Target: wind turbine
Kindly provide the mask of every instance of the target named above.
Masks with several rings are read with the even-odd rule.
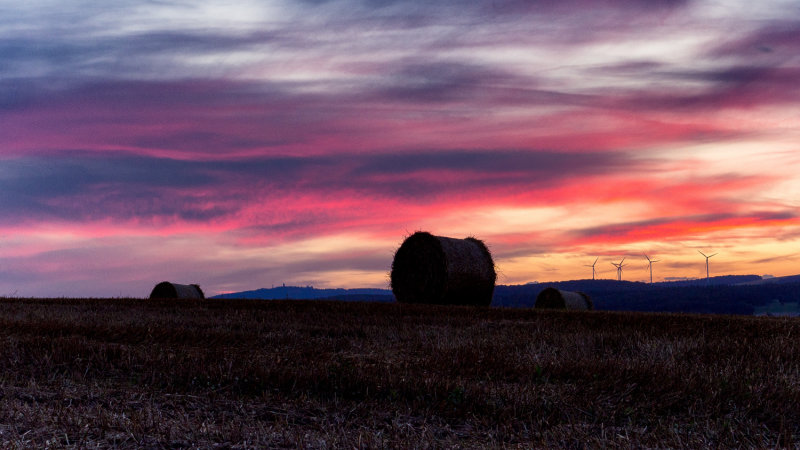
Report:
[[[586,267],[591,267],[592,269],[592,280],[595,280],[595,273],[596,275],[595,266],[596,264],[599,259],[599,257],[597,257],[595,261],[592,265],[583,265]]]
[[[652,264],[656,262],[658,262],[661,260],[651,260],[645,253],[644,255],[645,257],[648,261],[649,270],[650,274],[650,281],[651,285],[653,283],[652,272]]]
[[[706,258],[706,262],[707,280],[707,285],[710,281],[709,280],[709,264],[708,260],[712,257],[716,255],[717,255],[717,253],[711,254],[713,255],[706,255],[702,252],[698,250],[698,252]]]
[[[625,258],[624,256],[623,259],[618,263],[610,263],[613,265],[617,268],[617,273],[618,281],[621,281],[622,273],[622,268],[624,267],[623,263]]]

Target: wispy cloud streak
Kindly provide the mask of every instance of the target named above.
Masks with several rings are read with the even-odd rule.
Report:
[[[254,288],[274,282],[384,285],[387,258],[405,232],[423,228],[443,234],[474,234],[492,241],[508,282],[542,279],[535,271],[561,278],[576,277],[570,260],[586,255],[656,249],[674,257],[709,240],[722,247],[742,247],[740,260],[762,261],[764,273],[782,274],[768,252],[799,248],[797,153],[800,88],[800,13],[788,3],[629,0],[541,2],[510,0],[471,3],[406,0],[360,0],[241,2],[235,5],[209,0],[188,3],[127,0],[110,7],[88,2],[51,3],[38,0],[0,9],[0,237],[0,293],[79,295],[79,280],[94,279],[111,294],[138,295],[158,272],[206,280],[211,291]],[[68,268],[68,260],[98,261],[83,273]],[[663,276],[681,276],[682,261],[674,261]],[[113,259],[122,252],[131,255],[128,262]],[[229,269],[211,276],[220,263]],[[189,250],[202,244],[206,254]]]

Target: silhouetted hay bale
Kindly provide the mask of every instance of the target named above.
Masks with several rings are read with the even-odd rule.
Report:
[[[535,308],[549,308],[558,309],[581,310],[593,310],[593,305],[589,296],[583,292],[563,291],[552,287],[548,287],[541,291],[537,297],[535,304]]]
[[[494,263],[489,250],[483,242],[475,238],[457,239],[432,235],[426,232],[417,232],[406,239],[395,253],[391,273],[391,287],[396,299],[402,303],[426,303],[430,304],[487,306],[491,304],[496,278]]]
[[[204,294],[199,285],[195,284],[186,285],[173,283],[165,281],[155,286],[150,295],[150,299],[162,298],[169,299],[203,299],[205,298]]]

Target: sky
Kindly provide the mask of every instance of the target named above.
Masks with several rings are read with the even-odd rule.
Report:
[[[623,280],[650,280],[644,253],[660,262],[653,265],[654,280],[705,277],[705,254],[719,253],[710,260],[710,274],[790,275],[800,273],[800,2],[792,1],[627,0],[493,1],[346,0],[228,1],[0,1],[0,296],[145,297],[159,281],[200,284],[208,295],[286,284],[321,287],[387,287],[393,254],[404,238],[418,229],[449,237],[474,236],[485,241],[495,257],[500,285],[589,278],[596,257],[598,278],[616,278],[614,263],[626,256]]]

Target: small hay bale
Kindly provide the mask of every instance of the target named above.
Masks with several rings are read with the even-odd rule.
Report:
[[[173,283],[165,281],[157,284],[153,289],[150,295],[150,299],[154,299],[158,298],[163,299],[205,299],[204,294],[199,285],[195,284],[186,285]]]
[[[535,304],[535,308],[548,308],[557,309],[580,310],[593,310],[593,304],[590,298],[586,293],[560,290],[552,287],[548,287],[541,291],[537,297]]]
[[[490,251],[483,242],[475,238],[457,239],[432,235],[426,232],[416,232],[405,240],[395,253],[391,271],[391,287],[397,301],[403,303],[425,303],[430,304],[487,306],[491,304],[496,278],[495,266]]]

